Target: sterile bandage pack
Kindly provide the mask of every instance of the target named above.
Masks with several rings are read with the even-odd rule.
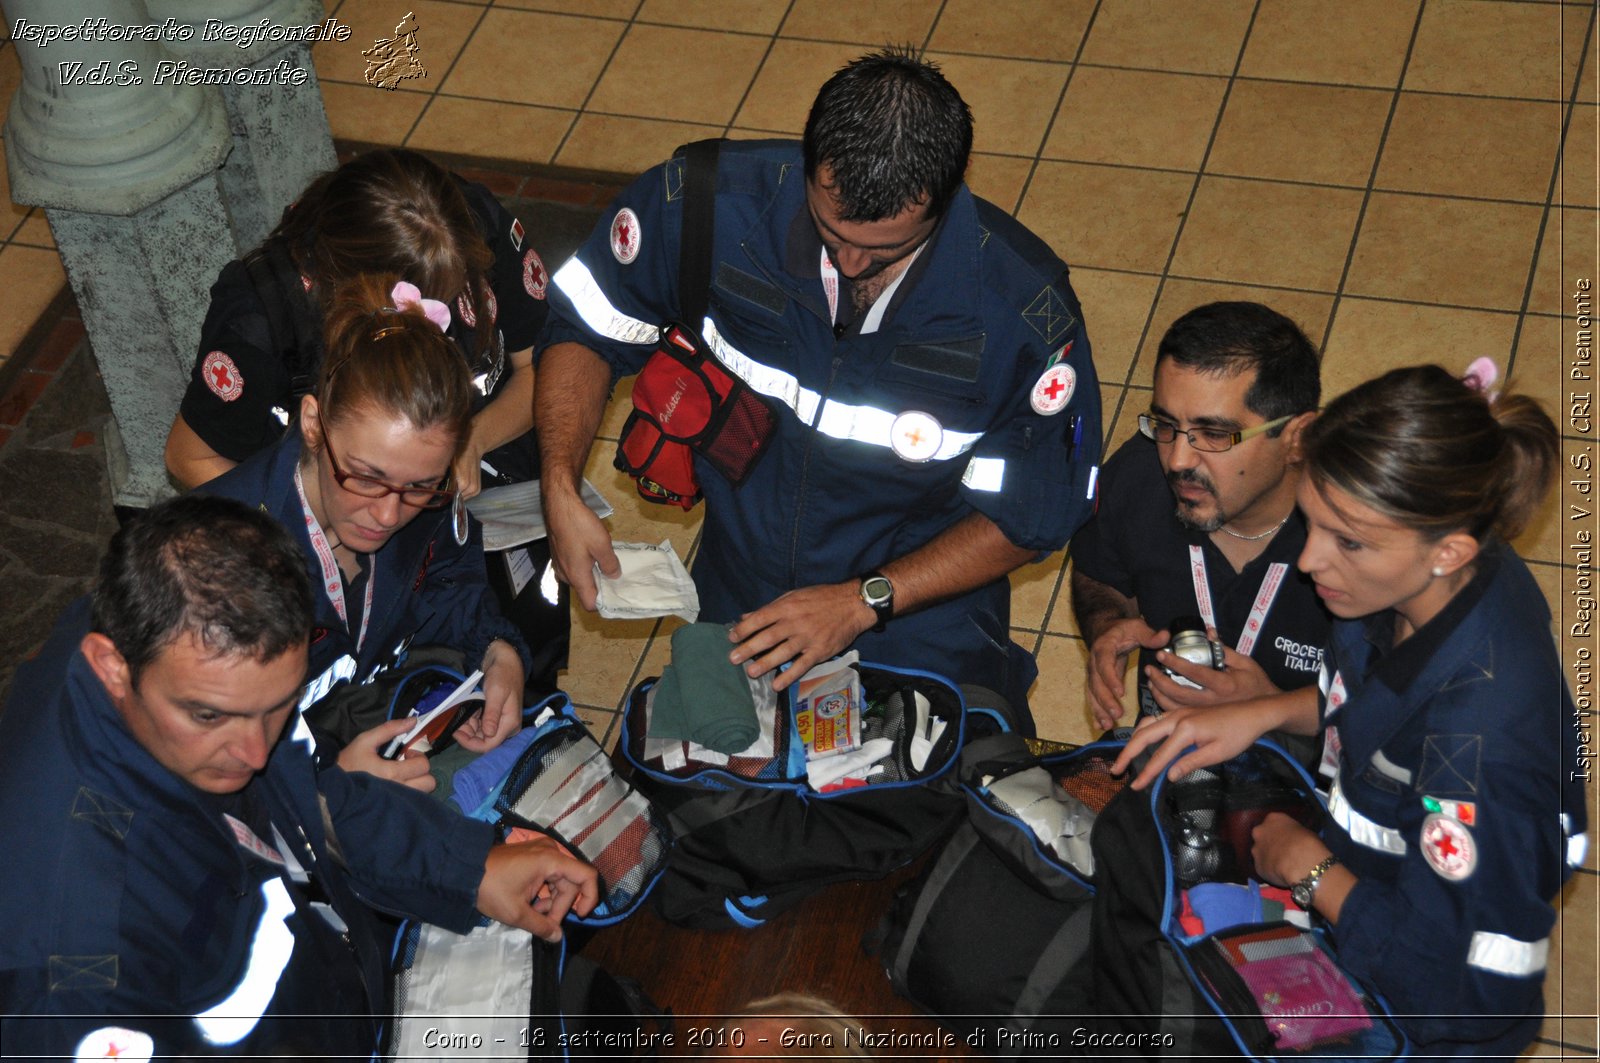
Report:
[[[594,569],[597,591],[597,610],[601,616],[610,619],[634,619],[675,615],[693,624],[699,616],[698,594],[686,568],[675,552],[669,540],[655,545],[614,541],[612,545],[621,566],[621,575],[614,580],[603,576],[597,564]]]

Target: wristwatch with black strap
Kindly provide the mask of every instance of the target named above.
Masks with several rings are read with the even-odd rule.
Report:
[[[1291,896],[1295,904],[1307,911],[1311,911],[1314,894],[1322,878],[1329,869],[1338,863],[1336,857],[1330,855],[1313,867],[1305,877],[1291,886]]]
[[[859,591],[860,599],[876,613],[877,620],[871,630],[875,632],[882,632],[894,615],[894,588],[890,580],[879,572],[873,571],[861,577]]]

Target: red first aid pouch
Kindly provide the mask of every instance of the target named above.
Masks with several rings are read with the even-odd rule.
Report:
[[[690,509],[701,497],[691,455],[698,453],[735,486],[742,484],[769,443],[777,421],[769,404],[720,364],[693,331],[677,322],[669,322],[661,328],[659,347],[634,382],[633,409],[624,425],[614,465],[636,479],[640,495],[648,500]]]

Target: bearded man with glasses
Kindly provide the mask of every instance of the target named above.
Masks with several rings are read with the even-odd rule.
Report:
[[[1294,500],[1300,473],[1299,434],[1315,415],[1320,395],[1319,354],[1295,323],[1262,304],[1220,301],[1193,309],[1172,324],[1158,346],[1151,408],[1138,416],[1140,434],[1122,446],[1101,472],[1099,512],[1071,540],[1073,608],[1089,651],[1087,686],[1093,719],[1103,728],[1114,727],[1122,714],[1127,660],[1140,650],[1138,685],[1141,716],[1179,707],[1219,704],[1315,683],[1330,624],[1311,583],[1294,567],[1306,534]],[[1174,619],[1197,616],[1223,648],[1223,669],[1190,663],[1166,651]]]

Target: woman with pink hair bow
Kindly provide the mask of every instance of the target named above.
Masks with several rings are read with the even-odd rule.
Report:
[[[447,351],[462,360],[472,381],[470,423],[453,466],[458,493],[467,500],[484,487],[539,479],[539,454],[531,419],[535,377],[531,349],[546,319],[546,270],[529,234],[485,186],[462,179],[414,150],[382,149],[361,154],[310,183],[260,247],[224,267],[212,288],[193,370],[167,442],[166,463],[174,479],[185,488],[205,483],[279,440],[315,386],[323,359],[324,322],[336,292],[368,273],[395,277],[450,310]],[[542,593],[537,574],[526,589],[510,575],[514,568],[543,572],[549,565],[548,545],[538,540],[492,561],[490,576],[497,598],[536,652],[529,687],[540,692],[554,689],[566,656],[570,622],[565,592]]]
[[[1118,760],[1119,771],[1148,747],[1154,753],[1132,786],[1146,786],[1164,769],[1170,778],[1229,759],[1270,729],[1322,735],[1329,792],[1326,822],[1316,832],[1281,814],[1270,814],[1253,832],[1253,857],[1261,878],[1292,889],[1296,902],[1326,928],[1344,970],[1384,996],[1418,1056],[1516,1056],[1538,1034],[1543,1013],[1542,987],[1555,913],[1551,903],[1586,853],[1586,803],[1573,704],[1551,634],[1547,597],[1508,543],[1530,524],[1557,475],[1560,454],[1555,426],[1533,399],[1495,391],[1496,367],[1482,358],[1460,379],[1436,365],[1398,369],[1349,391],[1329,405],[1301,437],[1306,467],[1297,498],[1309,531],[1299,562],[1336,620],[1317,688],[1200,710],[1180,710],[1143,722]]]
[[[485,707],[455,731],[456,742],[481,753],[519,730],[528,650],[514,625],[501,616],[486,583],[480,529],[460,505],[453,464],[471,429],[471,385],[465,364],[449,350],[450,309],[396,278],[363,277],[333,293],[326,318],[326,350],[314,392],[301,398],[295,429],[274,445],[201,488],[258,507],[289,528],[304,552],[316,599],[315,629],[311,632],[309,682],[300,708],[314,716],[319,703],[367,683],[398,663],[411,646],[437,646],[461,651],[465,670],[482,669]],[[408,726],[404,719],[375,726],[345,743],[326,732],[316,732],[319,758],[429,791],[434,787],[427,758],[386,759],[380,752]]]

